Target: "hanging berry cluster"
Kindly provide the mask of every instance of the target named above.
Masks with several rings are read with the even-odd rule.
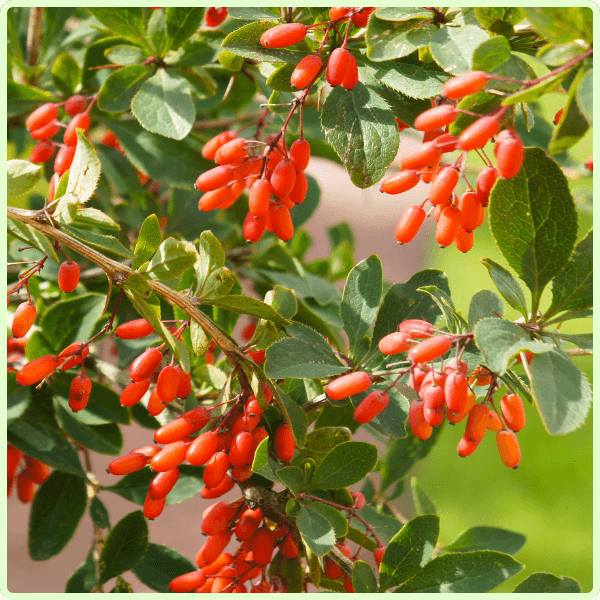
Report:
[[[401,172],[382,181],[381,191],[390,194],[397,194],[410,190],[421,181],[431,183],[428,197],[422,204],[408,207],[400,218],[395,231],[396,240],[401,244],[409,243],[417,234],[426,217],[432,214],[437,223],[435,240],[443,248],[453,243],[462,252],[468,252],[473,246],[475,229],[482,225],[491,190],[497,178],[510,179],[518,173],[523,163],[524,153],[523,143],[517,133],[506,124],[507,128],[501,131],[507,107],[502,107],[485,116],[458,109],[455,101],[482,90],[493,76],[481,71],[472,71],[451,79],[444,84],[442,102],[420,114],[415,121],[415,129],[425,132],[422,146],[400,157]],[[477,177],[476,186],[472,186],[464,172],[467,154],[474,150],[486,164]],[[447,131],[447,126],[454,122],[461,112],[479,117],[456,138]],[[482,149],[491,139],[495,139],[494,151],[496,167]],[[463,151],[453,164],[440,164],[443,156],[456,150]],[[455,191],[461,177],[466,182],[467,190],[459,198]],[[425,206],[428,201],[433,207],[426,213]]]
[[[7,497],[10,497],[16,484],[18,497],[21,502],[26,503],[30,503],[34,498],[36,491],[36,486],[41,484],[50,476],[50,471],[48,466],[32,457],[24,454],[18,449],[8,443],[7,448]]]
[[[468,378],[468,365],[461,358],[466,346],[472,341],[473,334],[450,335],[441,332],[437,333],[432,324],[417,318],[401,322],[397,331],[386,336],[379,342],[379,351],[388,357],[406,352],[410,366],[398,372],[398,378],[384,391],[376,390],[367,395],[354,410],[354,420],[361,424],[369,422],[385,409],[389,401],[388,392],[403,375],[410,373],[410,385],[418,394],[420,399],[411,401],[409,411],[409,425],[412,432],[419,439],[426,440],[433,434],[433,427],[441,425],[446,418],[452,425],[467,419],[465,433],[458,446],[458,454],[464,457],[473,453],[481,442],[487,430],[495,431],[498,450],[503,463],[512,468],[518,467],[521,457],[518,441],[514,433],[525,426],[525,414],[521,397],[511,393],[502,396],[499,413],[495,410],[493,396],[498,387],[495,375],[480,365]],[[326,394],[331,401],[339,401],[369,390],[375,377],[364,371],[357,371],[336,378],[327,385]],[[476,403],[476,396],[470,386],[490,386],[482,403]],[[444,357],[455,346],[456,356],[444,363]],[[438,368],[434,368],[434,361],[441,361]]]

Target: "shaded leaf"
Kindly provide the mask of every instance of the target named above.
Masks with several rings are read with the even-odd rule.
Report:
[[[515,593],[581,593],[581,589],[579,583],[574,579],[567,577],[560,577],[547,573],[537,572],[530,575],[520,583],[516,587],[513,591]]]
[[[352,576],[352,583],[355,593],[373,593],[377,592],[377,580],[372,568],[366,563],[358,559],[354,565]]]
[[[301,535],[303,543],[307,545],[313,553],[319,556],[324,556],[333,548],[335,541],[335,535],[332,527],[328,520],[310,506],[302,506],[296,517],[296,524]]]
[[[162,593],[170,593],[169,585],[170,581],[176,577],[196,570],[196,566],[181,554],[175,550],[167,547],[163,545],[150,543],[146,552],[141,560],[132,569],[132,571],[140,581],[153,590]]]
[[[431,41],[430,45],[431,53],[436,62],[446,71],[454,75],[464,73],[473,69],[473,56],[476,49],[484,42],[489,39],[489,35],[483,30],[473,25],[467,25],[463,27],[443,27],[435,31],[431,36]]]
[[[41,178],[43,171],[41,165],[34,164],[26,160],[12,159],[7,162],[7,193],[9,199],[22,195],[30,191],[37,183]]]
[[[527,305],[524,293],[520,285],[510,272],[492,260],[487,258],[480,260],[488,270],[492,280],[503,297],[511,306],[520,312],[525,316],[527,315]]]
[[[425,492],[415,477],[411,477],[410,481],[412,496],[416,511],[418,515],[433,514],[437,514],[435,506],[429,497]]]
[[[366,33],[367,49],[367,57],[373,61],[384,61],[403,57],[409,55],[419,48],[429,45],[432,34],[436,31],[436,27],[429,22],[418,19],[414,19],[406,21],[386,21],[372,14],[369,19]]]
[[[442,549],[447,552],[468,552],[480,550],[492,550],[509,554],[514,555],[522,548],[526,541],[525,536],[515,532],[493,527],[476,526],[467,530],[463,533],[454,541]]]
[[[484,288],[475,293],[472,298],[470,303],[468,319],[469,328],[473,330],[475,326],[481,319],[486,318],[502,317],[504,313],[504,306],[501,299],[493,292]]]
[[[149,79],[152,75],[152,71],[148,66],[140,64],[132,64],[117,70],[110,74],[100,90],[98,100],[98,106],[101,110],[109,112],[121,112],[128,111],[131,107],[132,100],[141,88],[145,81]]]

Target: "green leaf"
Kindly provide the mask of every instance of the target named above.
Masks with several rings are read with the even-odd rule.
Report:
[[[110,593],[133,593],[131,585],[126,581],[119,575],[118,575],[116,579],[115,585],[111,591],[110,589]]]
[[[247,7],[239,6],[237,7],[229,7],[228,12],[229,16],[235,19],[250,21],[258,20],[275,21],[279,22],[281,16],[273,14],[268,7]]]
[[[561,311],[577,311],[593,307],[593,230],[590,230],[586,236],[579,243],[565,266],[552,281],[552,304],[546,314],[552,314]]]
[[[7,162],[7,190],[8,198],[12,200],[14,198],[22,195],[28,192],[40,181],[43,171],[42,166],[34,164],[26,160],[12,159]]]
[[[347,487],[362,480],[366,475],[374,469],[377,462],[377,447],[369,443],[350,441],[338,445],[327,454],[317,468],[310,484],[310,489],[337,489]]]
[[[91,519],[96,526],[102,529],[109,529],[110,527],[109,513],[105,505],[98,497],[99,496],[94,496],[91,501],[89,509]]]
[[[537,31],[544,37],[554,43],[563,43],[575,40],[582,39],[588,42],[592,42],[592,13],[590,7],[549,7],[521,7],[521,9]]]
[[[121,477],[114,485],[103,487],[103,490],[112,492],[130,501],[140,505],[144,503],[150,483],[155,475],[153,471],[148,468]]]
[[[381,179],[389,167],[395,156],[399,142],[398,127],[393,114],[384,99],[371,89],[359,82],[350,92],[340,87],[335,87],[324,102],[321,117],[321,124],[328,141],[342,161],[354,184],[363,189],[369,187]]]
[[[68,53],[62,53],[54,61],[51,71],[52,79],[56,88],[66,96],[71,96],[75,91],[79,83],[81,76],[81,69],[77,61]]]
[[[523,565],[508,555],[489,551],[479,551],[475,552],[450,554],[435,558],[425,565],[423,569],[396,591],[400,593],[418,592],[423,593],[431,592],[436,593],[479,593],[488,592],[523,569]]]
[[[507,320],[495,318],[484,318],[478,322],[475,328],[475,342],[482,353],[487,367],[499,375],[504,375],[512,358],[522,352],[529,351],[537,354],[546,353],[553,347],[549,344],[533,339],[530,332],[517,324]]]
[[[67,581],[65,591],[67,593],[90,593],[96,583],[95,563],[93,554],[95,548],[91,548],[84,562],[72,573]]]
[[[24,453],[60,471],[81,477],[85,477],[85,473],[82,467],[77,454],[72,445],[59,433],[54,429],[39,423],[32,423],[21,420],[17,420],[8,427],[7,440],[11,445],[15,446]]]
[[[198,255],[192,243],[178,240],[172,237],[170,237],[163,241],[150,261],[147,271],[153,273],[159,280],[172,280],[181,276],[184,272],[195,264]]]
[[[112,578],[133,568],[142,558],[149,547],[148,538],[148,525],[142,511],[135,511],[122,518],[111,530],[106,540],[99,559],[100,579],[98,584],[102,585]]]
[[[407,523],[394,537],[389,543],[383,556],[380,568],[380,586],[382,591],[401,584],[407,581],[421,570],[431,557],[436,545],[439,533],[439,517],[435,515],[424,515],[416,517]]]
[[[449,545],[443,547],[443,551],[448,552],[469,552],[481,550],[491,550],[512,555],[516,554],[523,546],[527,540],[522,534],[494,527],[477,526],[467,530]]]
[[[383,281],[383,271],[381,261],[375,254],[356,265],[349,274],[344,289],[343,296],[340,306],[340,313],[349,342],[350,356],[355,356],[357,346],[370,328],[377,314],[381,300]]]
[[[581,593],[581,589],[579,583],[574,579],[567,577],[559,577],[549,573],[538,572],[530,574],[527,578],[517,585],[513,592],[516,593]]]
[[[75,154],[69,172],[69,177],[67,185],[66,193],[71,194],[77,198],[80,203],[85,203],[94,193],[99,181],[101,170],[101,164],[93,145],[87,138],[87,137],[78,131],[77,134],[77,144]]]
[[[140,581],[153,590],[162,593],[170,593],[169,584],[172,579],[181,575],[192,572],[196,570],[196,566],[181,554],[175,550],[163,545],[150,543],[147,550],[142,559],[133,567],[132,571]]]
[[[348,367],[341,364],[325,340],[317,333],[304,326],[299,326],[306,330],[304,340],[297,337],[285,338],[273,344],[267,349],[265,371],[268,377],[276,379],[289,377],[311,379],[336,375],[347,371]]]
[[[436,31],[436,27],[429,22],[418,19],[406,21],[396,21],[392,22],[380,19],[371,14],[366,31],[367,57],[373,61],[384,61],[407,56],[419,48],[429,45],[432,34]]]
[[[152,76],[152,70],[148,66],[140,64],[132,64],[117,70],[110,74],[99,91],[98,106],[101,110],[109,112],[121,112],[128,111],[131,107],[132,101],[146,80]]]
[[[390,485],[403,478],[406,473],[410,470],[415,463],[425,457],[431,450],[439,437],[442,427],[435,427],[432,435],[428,440],[422,441],[416,438],[410,431],[404,439],[394,439],[390,443],[378,469],[381,475],[381,491],[386,490]],[[412,389],[405,385],[400,387],[408,398],[412,400],[408,393]]]
[[[29,554],[33,560],[38,561],[47,560],[60,553],[72,538],[85,511],[87,500],[86,485],[83,479],[72,474],[54,471],[50,476],[40,487],[35,494],[31,511],[28,534],[28,548]]]
[[[376,17],[383,20],[394,21],[405,21],[415,19],[427,19],[432,17],[432,12],[424,8],[402,7],[384,7],[382,8],[378,8],[375,12]]]
[[[113,423],[98,425],[88,425],[80,421],[67,410],[55,396],[54,403],[56,417],[61,427],[69,437],[82,446],[100,454],[113,455],[118,455],[122,452],[123,446],[123,439],[119,428],[117,424]]]
[[[277,285],[265,295],[265,303],[272,307],[281,315],[287,319],[292,319],[297,312],[298,308],[297,300],[294,291],[279,285]]]
[[[402,523],[393,517],[378,511],[370,505],[365,505],[361,511],[361,516],[373,529],[384,545],[389,544],[391,540],[403,527]],[[354,519],[354,526],[361,531],[364,538],[365,527]],[[355,540],[359,544],[363,541],[361,540]]]
[[[297,65],[288,63],[282,66],[277,68],[268,78],[266,82],[267,85],[274,90],[291,93],[295,92],[296,90],[291,84],[290,80],[292,73]]]
[[[211,300],[208,304],[222,308],[235,313],[244,314],[269,320],[277,324],[284,325],[290,322],[280,315],[272,308],[263,302],[252,297],[232,294],[215,300]]]
[[[381,339],[385,336],[397,330],[398,324],[404,320],[415,318],[422,319],[434,323],[440,315],[440,311],[436,303],[429,295],[417,290],[424,286],[434,286],[448,294],[450,293],[446,275],[440,270],[424,270],[415,274],[405,283],[394,284],[388,290],[380,307],[374,327],[370,352],[375,352]]]
[[[489,217],[492,233],[500,250],[510,265],[525,282],[532,292],[534,298],[538,298],[546,284],[565,266],[574,247],[577,231],[577,214],[566,178],[558,165],[539,148],[531,147],[525,149],[524,163],[519,173],[511,179],[497,181],[490,195]]]
[[[475,293],[472,298],[470,303],[468,319],[469,328],[473,330],[476,324],[482,319],[487,318],[502,317],[504,313],[504,306],[502,300],[493,292],[486,289],[482,289]]]
[[[475,9],[475,15],[478,21],[487,29],[491,29],[497,21],[503,21],[514,25],[520,22],[523,18],[518,7],[487,7],[477,6]]]
[[[92,337],[96,325],[104,312],[105,298],[102,294],[85,294],[55,303],[44,312],[39,320],[39,324],[47,340],[51,342],[57,354],[72,342],[87,340]]]
[[[589,128],[587,120],[580,110],[577,100],[577,95],[580,85],[586,74],[585,69],[580,69],[570,86],[568,99],[564,108],[564,112],[558,124],[553,131],[552,137],[548,146],[548,153],[552,155],[557,155],[563,153],[580,140]]]
[[[279,481],[275,471],[279,469],[279,465],[269,456],[268,449],[268,444],[269,440],[265,439],[257,446],[252,465],[252,471],[272,481],[277,482]]]
[[[147,56],[141,48],[137,46],[128,45],[122,44],[124,45],[116,45],[111,47],[104,51],[104,54],[111,63],[123,66],[127,66],[139,64],[146,60]]]
[[[352,433],[347,427],[319,427],[310,432],[307,436],[305,445],[303,449],[303,453],[316,454],[326,454],[341,443],[352,440]]]
[[[403,438],[406,436],[405,423],[408,416],[409,406],[409,402],[396,388],[392,388],[388,391],[389,401],[387,407],[367,425],[386,436],[397,438]],[[372,386],[369,391],[353,396],[351,401],[355,407],[372,391],[378,389],[384,390],[388,386],[384,385]]]
[[[82,241],[104,252],[118,257],[129,258],[135,257],[127,248],[125,248],[119,240],[113,236],[99,233],[85,229],[78,228],[78,227],[71,226],[66,228],[67,232]]]
[[[9,79],[7,83],[8,116],[16,116],[25,113],[31,112],[41,104],[45,102],[56,102],[60,100],[52,94],[39,89],[35,87],[17,83]]]
[[[348,531],[348,524],[346,518],[342,512],[331,506],[315,501],[308,505],[313,510],[317,512],[327,519],[333,528],[336,539],[344,538]]]
[[[140,273],[131,272],[124,283],[124,287],[131,291],[144,300],[149,300],[153,294],[153,290],[147,277]]]
[[[358,544],[362,543],[364,548],[369,551],[374,551],[377,546],[376,542],[367,536],[365,537],[364,531],[360,531],[352,527],[349,527],[347,537],[352,541]]]
[[[509,271],[505,269],[497,263],[490,259],[481,259],[481,261],[488,270],[492,280],[501,294],[508,303],[526,317],[527,315],[527,304],[523,290],[518,282]]]
[[[354,565],[352,576],[352,583],[355,593],[373,593],[377,592],[377,580],[372,568],[366,563],[360,560],[358,560]]]
[[[483,42],[489,40],[489,36],[484,30],[472,25],[467,25],[463,27],[443,27],[437,30],[432,34],[430,47],[433,58],[445,71],[455,75],[467,72],[473,69],[473,59],[475,51]]]
[[[237,55],[254,60],[271,62],[275,63],[280,62],[292,63],[297,64],[306,56],[313,53],[308,51],[308,47],[304,41],[287,48],[266,48],[261,45],[259,41],[262,34],[276,25],[276,23],[265,21],[258,21],[243,26],[229,34],[225,39],[222,44],[223,49],[227,50]]]
[[[546,430],[553,435],[560,435],[569,433],[582,425],[589,411],[591,404],[591,389],[586,377],[577,367],[566,353],[554,347],[550,352],[536,356],[529,364],[533,396]]]
[[[244,62],[243,58],[228,51],[224,51],[218,54],[218,61],[221,66],[228,71],[237,72],[241,70],[243,66]]]
[[[593,125],[593,70],[589,69],[579,83],[576,93],[576,99],[579,110],[585,117],[590,127]]]
[[[501,102],[501,96],[483,91],[468,96],[462,99],[457,106],[458,110],[463,110],[482,115],[487,114],[497,108]],[[449,131],[453,136],[457,137],[470,125],[477,120],[478,117],[465,113],[459,113],[454,122],[450,124]]]
[[[223,298],[232,290],[236,282],[233,275],[228,267],[222,267],[212,272],[208,277],[202,289],[202,292],[198,294],[198,298],[202,300],[202,302],[206,303]]]
[[[415,509],[418,515],[437,514],[435,506],[429,497],[422,488],[415,477],[411,477],[410,482],[413,501],[415,505]]]
[[[75,225],[80,227],[89,226],[120,232],[121,230],[120,226],[110,217],[100,210],[94,208],[84,207],[80,207],[77,212],[74,222]]]
[[[302,506],[296,517],[296,524],[301,535],[303,543],[315,554],[320,557],[324,556],[333,548],[335,541],[335,535],[332,527],[328,520],[319,513],[314,510],[312,506]]]
[[[205,11],[205,7],[168,7],[166,10],[166,25],[168,37],[168,42],[165,51],[172,49],[176,49],[194,34],[196,33],[202,24]]]
[[[294,438],[298,447],[301,448],[305,445],[308,426],[308,420],[303,410],[284,392],[278,387],[278,393],[281,399],[283,405],[282,410],[287,417],[286,419],[291,427]]]
[[[86,9],[97,19],[115,36],[119,36],[132,42],[143,46],[147,49],[150,49],[145,33],[144,20],[143,12],[141,7],[120,8],[118,7],[101,7],[89,8]]]
[[[208,338],[206,334],[198,322],[192,319],[190,326],[190,333],[191,337],[192,347],[196,355],[201,358],[206,355],[208,348],[209,343]]]
[[[31,392],[29,387],[24,387],[16,382],[16,373],[7,373],[7,427],[24,413],[28,406],[31,399]],[[32,335],[28,341],[29,346],[33,337]]]
[[[131,104],[132,112],[144,128],[150,131],[173,139],[180,140],[187,136],[193,125],[195,118],[195,108],[191,98],[189,83],[177,74],[165,69],[159,69],[151,78],[144,82],[141,88],[136,94]]]
[[[511,58],[511,50],[508,40],[503,36],[496,36],[485,41],[475,48],[471,57],[472,63],[472,70],[482,70],[488,73],[492,72],[505,62]]]
[[[144,263],[152,257],[161,245],[162,237],[158,217],[154,214],[150,214],[143,222],[138,235],[134,253],[135,253],[135,259],[132,265],[132,270],[136,270]]]
[[[304,472],[298,467],[294,466],[290,466],[277,470],[276,474],[280,481],[295,495],[303,489],[304,485]]]
[[[450,296],[435,286],[423,286],[418,290],[426,293],[431,296],[439,308],[443,316],[449,331],[453,332],[460,333],[462,324],[464,322],[456,310]]]
[[[202,232],[198,245],[198,256],[195,267],[200,292],[210,273],[215,270],[221,268],[225,265],[225,253],[222,245],[210,229]]]
[[[564,72],[555,75],[538,83],[520,90],[510,95],[502,100],[502,105],[513,105],[520,102],[522,103],[533,102],[542,96],[555,90],[567,76],[568,72]]]
[[[7,217],[7,229],[8,233],[32,246],[48,256],[57,263],[61,262],[52,244],[48,238],[32,227],[10,217]]]

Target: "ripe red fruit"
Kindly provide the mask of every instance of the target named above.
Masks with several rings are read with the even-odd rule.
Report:
[[[445,96],[450,99],[457,99],[477,92],[484,88],[488,80],[487,74],[483,71],[472,71],[452,78],[445,83],[442,91]]]
[[[497,149],[496,153],[497,165],[497,170],[500,176],[504,179],[509,179],[513,177],[520,171],[524,157],[524,148],[523,143],[520,138],[515,132],[511,132],[512,134],[510,138],[497,142]]]
[[[218,434],[213,431],[207,431],[198,436],[191,444],[187,450],[186,459],[191,465],[198,466],[204,465],[217,451],[219,444]]]
[[[139,339],[150,335],[154,332],[154,328],[149,322],[144,319],[137,319],[123,323],[117,327],[116,332],[117,337],[124,339]]]
[[[271,177],[271,185],[274,197],[283,198],[289,195],[293,188],[295,183],[296,174],[296,170],[292,162],[284,159],[276,166]]]
[[[224,207],[230,203],[234,198],[232,187],[226,185],[215,190],[206,193],[199,199],[198,206],[199,210],[206,212],[214,210],[214,209]]]
[[[80,95],[73,95],[65,102],[64,107],[66,113],[71,116],[74,116],[84,111],[87,105],[87,100],[84,96]]]
[[[65,130],[64,138],[64,143],[70,146],[76,146],[77,142],[77,138],[76,129],[82,129],[85,135],[90,125],[90,117],[84,113],[75,115]]]
[[[420,178],[416,170],[404,170],[383,180],[380,189],[381,193],[394,194],[398,194],[409,190],[416,186],[420,182]]]
[[[435,206],[440,204],[449,198],[459,182],[459,173],[457,169],[448,165],[447,167],[442,168],[436,176],[430,188],[428,199],[431,204]]]
[[[516,435],[511,431],[503,430],[496,433],[496,440],[498,449],[502,462],[507,466],[513,468],[518,468],[521,458],[521,453],[518,441]]]
[[[223,482],[229,468],[230,464],[228,455],[224,452],[219,451],[215,453],[206,465],[203,475],[204,484],[209,488],[215,488]]]
[[[371,13],[377,8],[371,7],[369,8],[365,8],[361,11],[354,14],[351,18],[352,22],[356,27],[361,28],[365,27],[368,23],[369,18]]]
[[[329,16],[330,20],[334,21],[340,19],[342,19],[347,16],[351,9],[348,7],[332,7],[329,11]]]
[[[379,350],[386,355],[395,355],[406,351],[413,345],[409,342],[410,338],[410,334],[403,332],[394,332],[381,339],[379,343]]]
[[[354,499],[354,509],[356,510],[360,510],[364,507],[366,502],[365,497],[361,492],[350,492],[351,497]]]
[[[194,427],[191,421],[180,417],[168,423],[157,429],[154,435],[154,440],[159,444],[168,444],[182,440],[194,431]]]
[[[514,394],[506,394],[501,399],[501,411],[507,426],[513,431],[517,432],[524,428],[526,422],[526,418],[523,403],[520,397]]]
[[[85,408],[89,400],[92,387],[92,381],[85,375],[75,376],[72,382],[69,395],[69,407],[75,412],[81,411]]]
[[[359,75],[357,62],[355,57],[351,53],[348,62],[348,66],[344,77],[340,85],[345,89],[350,90],[354,88],[357,84],[359,79]]]
[[[231,537],[231,533],[225,531],[221,531],[207,538],[199,552],[201,560],[208,565],[209,565],[215,561],[223,551],[229,542]]]
[[[203,146],[202,151],[202,156],[208,160],[214,160],[217,150],[226,143],[236,138],[237,134],[233,131],[225,131],[212,138]]]
[[[48,161],[54,154],[56,147],[56,143],[49,141],[42,141],[34,147],[30,154],[29,160],[33,163],[38,164],[44,163]]]
[[[412,347],[408,352],[408,357],[411,362],[418,364],[426,363],[440,357],[448,351],[452,345],[452,340],[449,336],[439,335],[425,340]]]
[[[81,363],[89,354],[89,345],[85,346],[82,342],[75,342],[60,352],[58,356],[59,359],[68,359],[61,365],[61,370],[64,371],[69,369]]]
[[[142,469],[147,464],[147,458],[144,454],[138,453],[130,453],[130,454],[120,457],[114,460],[109,464],[108,469],[109,472],[114,475],[125,475]]]
[[[371,385],[372,381],[368,373],[361,371],[357,371],[337,378],[328,384],[326,389],[326,393],[329,399],[336,401],[342,400],[359,393],[366,391]]]
[[[434,141],[429,141],[424,143],[418,148],[410,152],[403,155],[400,160],[400,164],[403,170],[420,170],[425,167],[430,166],[436,163],[440,160],[442,154],[436,145]]]
[[[184,413],[181,418],[185,419],[191,422],[194,428],[194,432],[198,431],[206,425],[210,419],[210,414],[206,408],[199,406]]]
[[[473,231],[480,225],[481,205],[477,194],[471,191],[467,191],[461,196],[459,204],[460,208],[460,223],[463,229],[468,232]]]
[[[242,431],[236,435],[231,444],[229,452],[229,461],[233,467],[240,468],[252,462],[254,451],[254,441],[251,433],[247,431]]]
[[[205,15],[205,22],[207,26],[213,28],[218,26],[225,20],[228,15],[227,7],[209,7]]]
[[[374,559],[378,567],[382,566],[381,565],[382,560],[385,553],[386,548],[387,547],[383,546],[381,547],[377,547],[374,551],[373,553]]]
[[[35,321],[37,314],[37,310],[34,304],[29,301],[25,301],[18,306],[15,312],[12,325],[12,333],[15,338],[20,338],[26,335]]]
[[[273,446],[275,454],[280,461],[287,462],[293,458],[295,451],[295,440],[292,432],[288,424],[282,424],[277,429],[274,435]]]
[[[444,385],[446,403],[448,410],[460,413],[464,411],[467,405],[468,399],[468,384],[466,376],[462,372],[456,373],[455,371],[448,373]]]
[[[176,395],[178,384],[179,386],[179,373],[174,366],[167,366],[160,371],[156,387],[156,392],[161,401],[168,404],[174,400]]]
[[[499,417],[496,412],[490,411],[487,425],[487,429],[491,431],[499,431],[503,429],[502,423]]]
[[[157,500],[166,497],[178,481],[180,474],[179,469],[176,468],[169,471],[158,473],[151,482],[149,487],[148,494],[152,499]]]
[[[60,361],[56,356],[50,355],[44,356],[29,362],[16,374],[16,379],[19,384],[24,386],[28,386],[39,382],[49,375],[60,366]]]
[[[436,242],[442,247],[449,246],[454,240],[461,224],[461,212],[458,207],[451,206],[444,209],[441,214],[436,229]]]
[[[325,563],[325,567],[324,572],[327,577],[331,579],[339,579],[344,574],[341,570],[330,558],[326,558]],[[345,544],[335,544],[338,548],[343,554],[349,558],[352,553],[350,548]]]
[[[61,131],[61,127],[57,121],[53,121],[41,128],[35,130],[30,133],[31,137],[35,140],[42,141],[48,140],[53,137]]]
[[[274,548],[274,536],[272,531],[265,526],[263,526],[257,530],[255,539],[252,550],[255,563],[260,566],[267,566],[271,561]]]
[[[251,243],[258,242],[264,234],[266,227],[266,217],[258,218],[254,217],[251,212],[248,212],[243,223],[243,236],[247,243]]]
[[[455,120],[457,116],[455,106],[448,104],[446,105],[441,105],[430,109],[420,114],[415,120],[415,129],[423,131],[428,131],[447,126]]]
[[[271,183],[265,179],[258,179],[253,184],[250,190],[249,197],[249,209],[251,214],[255,217],[265,217],[267,213],[272,192]]]
[[[483,404],[477,404],[470,410],[465,430],[465,437],[473,442],[479,443],[483,438],[487,430],[487,425],[489,417],[489,409],[487,405]]]
[[[291,74],[291,85],[297,89],[302,89],[308,86],[315,78],[319,72],[322,66],[322,61],[320,57],[315,55],[310,55],[303,58]]]
[[[306,176],[304,172],[298,171],[296,174],[295,184],[293,188],[288,197],[293,204],[299,204],[303,202],[306,197],[308,190],[308,181]]]
[[[178,373],[179,379],[176,394],[177,398],[183,399],[187,398],[190,394],[192,390],[191,377],[191,372],[185,373],[181,367],[178,365],[175,367]]]
[[[386,408],[389,402],[389,396],[382,391],[376,390],[366,396],[355,409],[353,417],[355,421],[362,424],[370,422]]]
[[[423,401],[419,400],[414,400],[410,403],[409,410],[409,425],[412,432],[416,437],[422,440],[428,439],[433,434],[433,428],[425,421],[424,414],[424,410],[425,406]]]
[[[76,262],[69,260],[63,262],[60,266],[58,276],[58,284],[60,289],[65,293],[69,293],[75,290],[79,282],[80,270],[79,266]]]
[[[147,408],[150,415],[154,416],[158,416],[160,414],[165,410],[166,406],[160,399],[156,393],[155,387],[152,391],[148,400]]]
[[[586,161],[585,166],[591,171],[593,171],[593,157]]]
[[[271,586],[269,582],[262,580],[264,581],[258,581],[254,583],[251,589],[250,593],[270,593],[271,591]]]
[[[189,444],[183,441],[177,441],[167,445],[150,460],[150,465],[154,471],[159,472],[169,471],[177,467],[186,460],[186,455]]]
[[[442,153],[453,152],[456,148],[456,144],[458,140],[452,134],[446,133],[448,134],[443,134],[436,138],[435,139],[435,144]]]
[[[26,120],[26,128],[30,131],[38,129],[46,125],[58,117],[58,106],[54,103],[46,103],[34,110]]]
[[[161,351],[157,348],[149,348],[136,358],[131,365],[130,370],[130,378],[135,382],[139,382],[150,377],[161,363],[163,358]]]
[[[340,47],[335,49],[331,54],[327,63],[327,71],[326,75],[328,83],[333,87],[340,85],[343,82],[350,64],[351,58],[353,58],[350,52],[345,48]]]
[[[31,478],[27,472],[23,472],[17,475],[17,488],[19,500],[24,503],[28,503],[32,501],[35,494],[35,482]]]
[[[201,174],[196,180],[195,187],[200,191],[207,192],[216,190],[226,185],[233,180],[234,172],[230,166],[218,166]]]
[[[146,379],[138,382],[132,382],[122,391],[120,398],[120,403],[124,406],[133,406],[145,395],[150,385],[150,379]]]
[[[144,516],[148,519],[152,520],[158,517],[162,512],[166,503],[166,496],[159,499],[153,499],[148,491],[143,507]]]
[[[553,123],[557,126],[564,113],[565,108],[564,107],[558,110],[554,118]]]
[[[177,593],[185,593],[194,591],[203,586],[206,581],[206,575],[200,570],[178,576],[172,580],[169,585],[170,591]]]
[[[296,171],[304,171],[308,166],[310,159],[310,143],[305,139],[301,138],[294,141],[290,147],[289,152],[290,158],[294,166]]]
[[[457,148],[461,150],[468,151],[483,147],[498,131],[500,127],[500,121],[494,116],[485,116],[480,118],[469,126],[458,138]]]
[[[49,466],[39,461],[34,458],[29,456],[25,456],[26,467],[26,471],[29,477],[37,484],[41,484],[49,477],[50,473]]]
[[[210,536],[222,531],[226,530],[229,523],[238,510],[228,502],[223,500],[217,503],[211,508],[203,519],[201,530],[203,534]]]
[[[273,203],[269,209],[269,216],[272,226],[273,232],[283,241],[288,242],[293,236],[294,232],[294,228],[289,209],[282,204],[277,204]],[[254,353],[249,353],[250,355]]]
[[[55,159],[54,166],[54,171],[61,177],[71,166],[76,150],[76,146],[66,146],[61,147]]]
[[[246,509],[243,513],[234,531],[235,534],[238,539],[243,541],[251,538],[257,530],[263,517],[262,509],[258,508],[256,509]]]
[[[479,443],[468,439],[466,435],[464,435],[459,442],[457,449],[459,456],[464,457],[471,455],[478,447]]]
[[[307,31],[306,26],[300,23],[289,23],[275,26],[263,33],[260,39],[260,43],[263,47],[272,48],[281,48],[290,46],[296,44],[301,41],[306,37]]]
[[[246,138],[236,138],[224,144],[216,151],[214,159],[219,165],[227,165],[238,164],[244,160],[247,154],[247,150],[243,149],[246,143]]]
[[[419,319],[409,319],[400,323],[397,331],[407,333],[413,338],[425,339],[430,337],[434,331],[433,325],[426,321]]]

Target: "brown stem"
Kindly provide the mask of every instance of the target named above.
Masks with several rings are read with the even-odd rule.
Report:
[[[39,48],[41,40],[43,8],[39,7],[32,7],[30,10],[27,36],[26,49],[27,55],[26,59],[28,65],[35,66],[37,63],[39,55]],[[33,74],[30,78],[29,83],[34,84],[37,78],[37,76]]]

